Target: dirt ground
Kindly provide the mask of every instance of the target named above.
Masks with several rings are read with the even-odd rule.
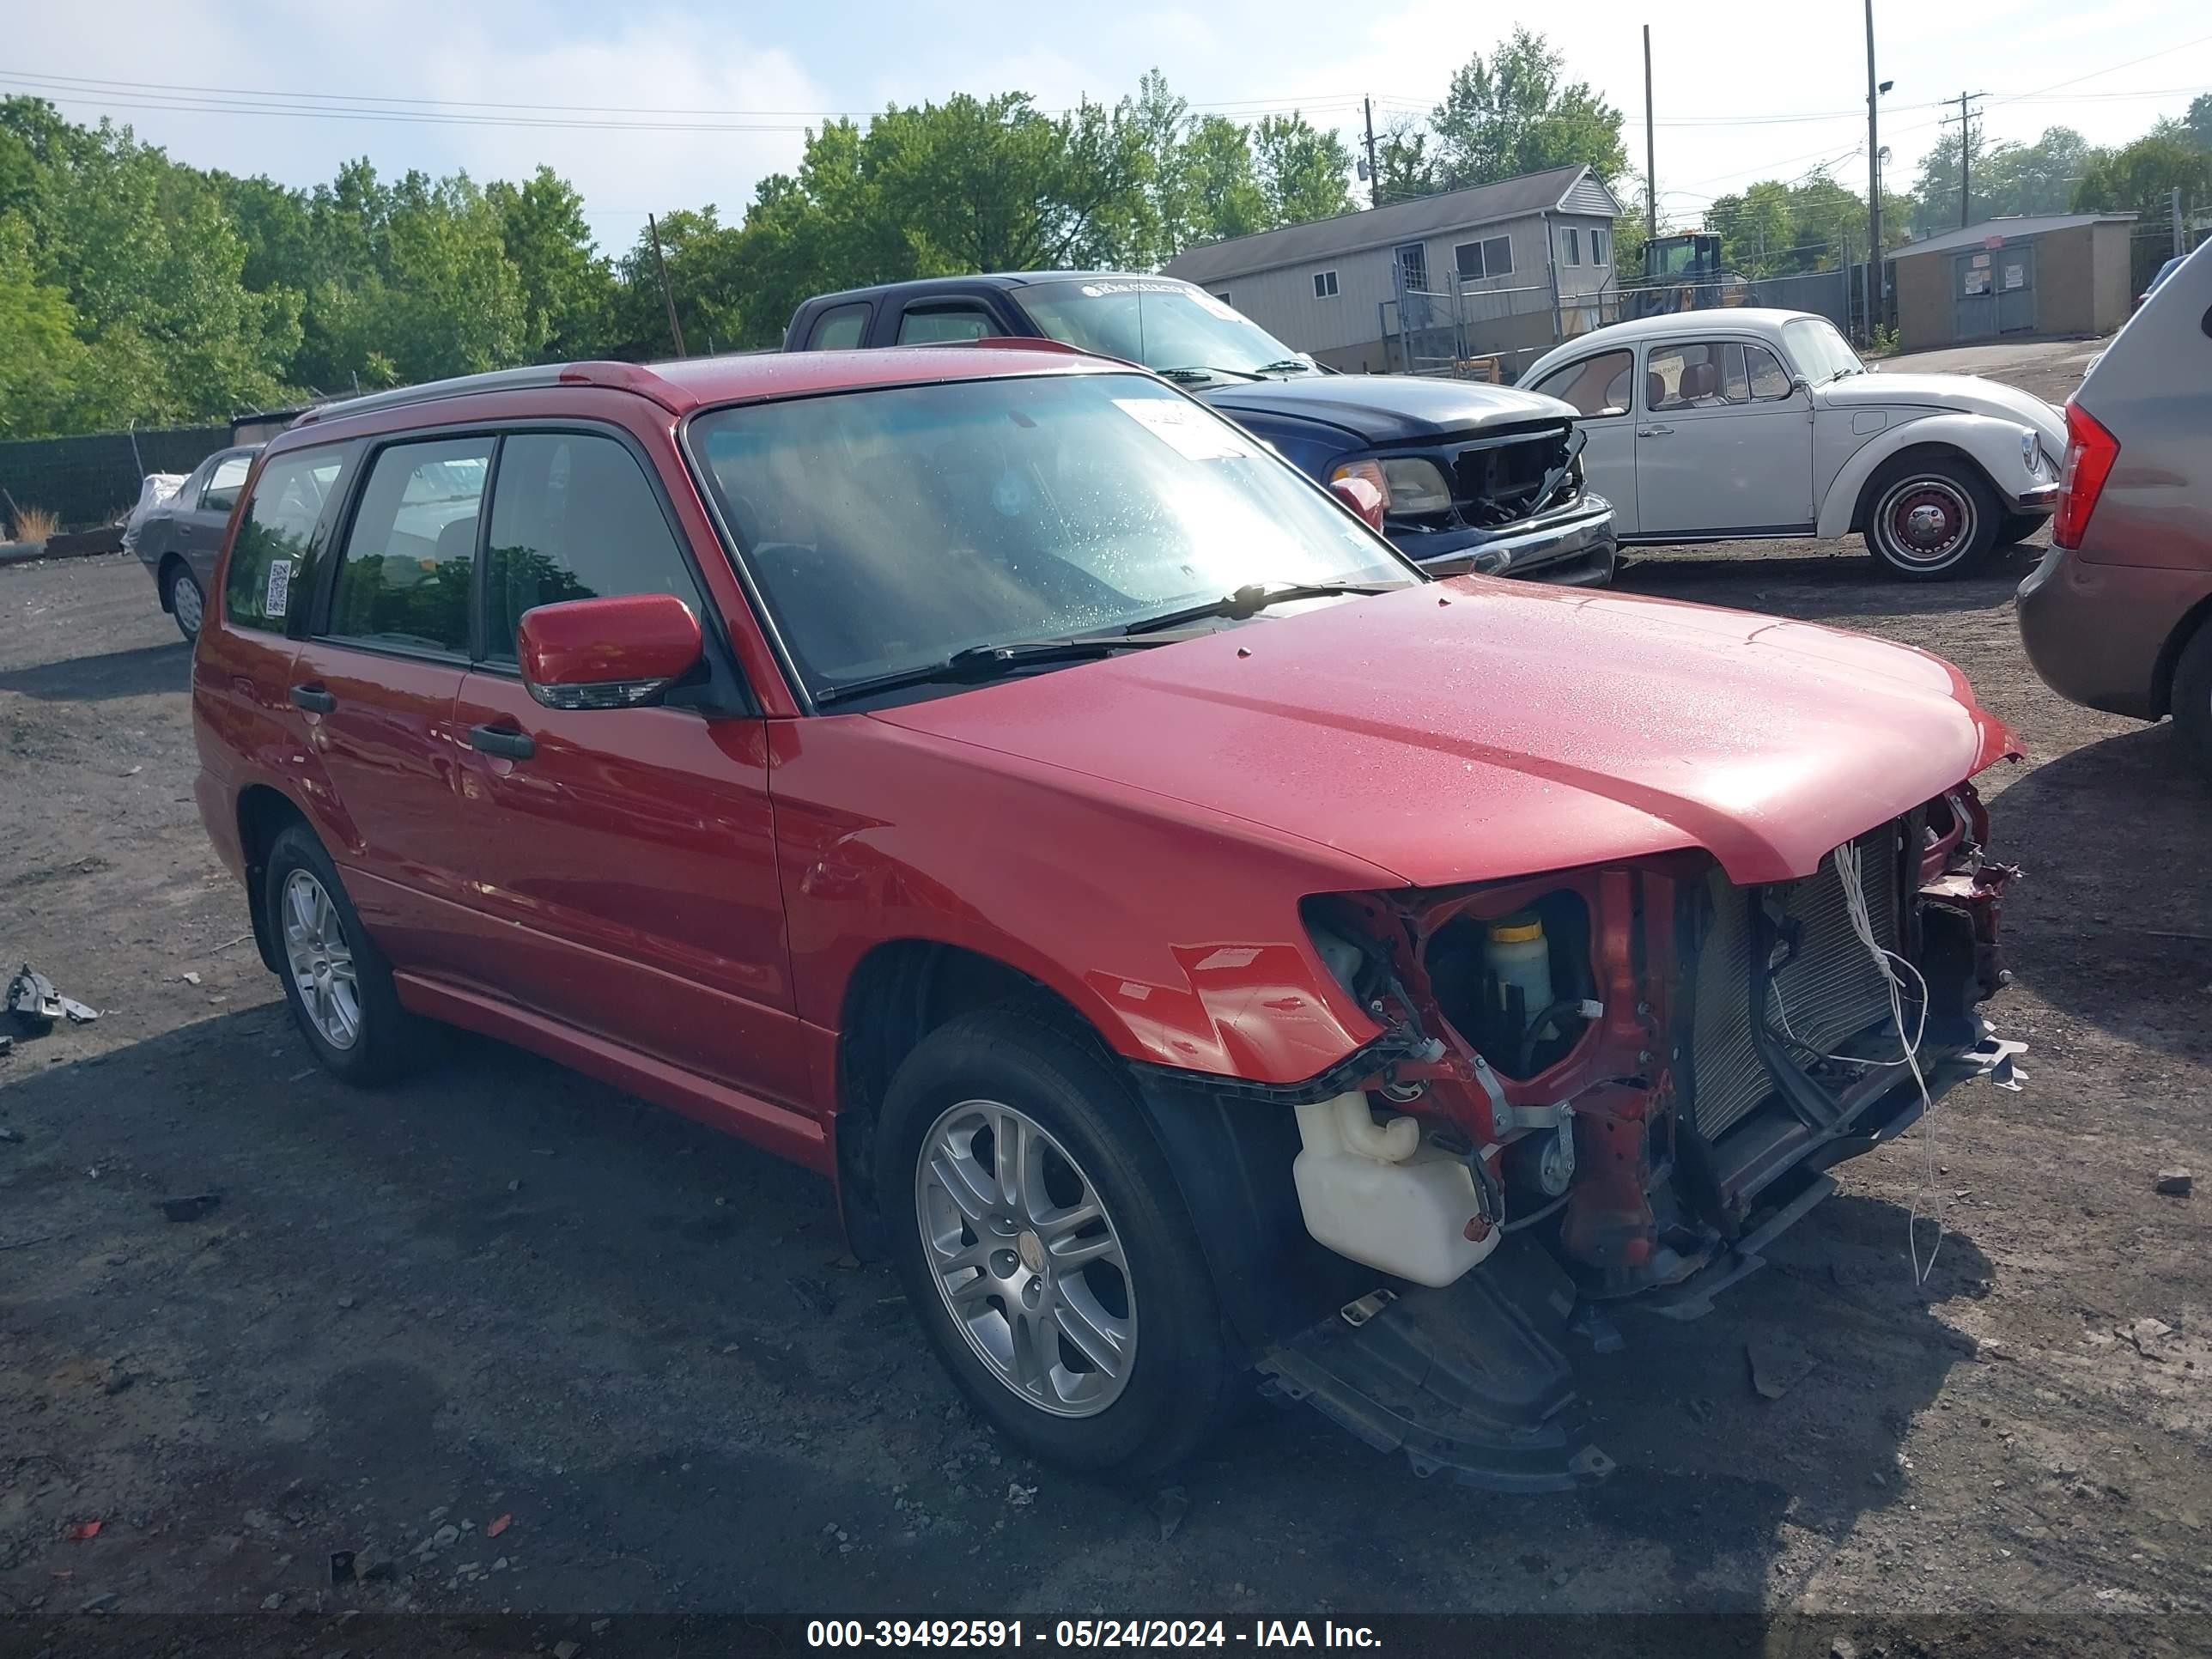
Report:
[[[2024,1093],[1962,1089],[1903,1146],[1843,1167],[1843,1188],[1708,1319],[1685,1327],[1623,1313],[1624,1351],[1577,1358],[1613,1479],[1571,1497],[1503,1498],[1416,1478],[1305,1412],[1260,1412],[1186,1476],[1179,1526],[1174,1498],[1089,1485],[1012,1456],[973,1421],[926,1352],[888,1272],[851,1267],[823,1187],[755,1152],[514,1050],[471,1041],[443,1068],[387,1095],[353,1094],[312,1069],[196,818],[185,650],[135,562],[100,558],[0,569],[0,958],[27,958],[104,1018],[19,1044],[0,1065],[0,1643],[94,1613],[279,1613],[308,1655],[343,1647],[327,1630],[349,1609],[569,1613],[577,1641],[606,1613],[1057,1616],[1679,1610],[1812,1613],[1837,1630],[1910,1613],[2138,1615],[2130,1644],[2184,1651],[2212,1633],[2212,1206],[2153,1193],[2162,1166],[2212,1176],[2212,787],[2172,734],[2073,708],[2041,687],[2020,653],[2009,599],[2033,550],[1955,586],[1885,583],[1854,541],[1638,554],[1620,586],[1845,625],[1925,646],[1958,662],[2032,755],[1988,779],[1997,850],[2027,870],[2007,910],[2014,983],[1989,1012],[2030,1048]],[[1811,1369],[1778,1401],[1753,1390],[1746,1342],[1778,1334],[1802,1345]],[[2031,353],[2001,371],[2053,397],[2071,388],[2089,347]],[[1916,1195],[1948,1228],[1930,1281],[1914,1287],[1905,1243]],[[166,1220],[160,1200],[208,1192],[220,1202],[198,1220]]]

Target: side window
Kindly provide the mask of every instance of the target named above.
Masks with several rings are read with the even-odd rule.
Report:
[[[202,493],[199,510],[228,514],[234,508],[252,464],[251,453],[227,456],[217,464]]]
[[[926,309],[908,308],[900,319],[897,343],[912,344],[976,340],[996,332],[989,315],[980,307],[970,306],[941,306]]]
[[[1483,270],[1486,276],[1492,277],[1510,275],[1514,269],[1510,237],[1502,235],[1484,239],[1480,245]]]
[[[1586,417],[1624,414],[1627,411],[1633,360],[1632,351],[1620,350],[1603,353],[1554,371],[1532,389],[1571,403]]]
[[[539,605],[582,599],[651,593],[673,593],[701,615],[700,593],[647,477],[630,451],[612,438],[573,433],[518,434],[507,439],[500,453],[487,550],[485,659],[502,664],[517,660],[517,629],[524,613]]]
[[[1790,376],[1773,353],[1756,344],[1747,344],[1743,349],[1748,369],[1750,397],[1754,400],[1786,399],[1793,394],[1793,385]]]
[[[1333,269],[1313,273],[1314,293],[1316,299],[1336,297],[1340,293],[1338,272]]]
[[[871,311],[870,305],[863,302],[833,307],[817,319],[805,349],[817,350],[856,349],[861,344]]]
[[[316,532],[342,469],[342,454],[335,450],[320,450],[287,454],[273,459],[264,468],[231,549],[224,589],[225,616],[229,623],[241,628],[283,632],[295,581],[316,547]]]
[[[1593,265],[1602,266],[1607,264],[1607,243],[1609,234],[1605,228],[1593,227],[1590,232],[1591,262]]]
[[[1564,229],[1562,234],[1562,243],[1564,250],[1564,263],[1569,266],[1580,265],[1581,259],[1579,228],[1569,226]]]
[[[1743,346],[1735,343],[1697,343],[1656,345],[1647,353],[1645,378],[1645,407],[1650,410],[1675,410],[1747,403],[1749,399]]]
[[[1456,244],[1454,248],[1455,274],[1462,281],[1481,280],[1486,275],[1484,246],[1480,241]]]
[[[480,509],[494,440],[480,437],[387,446],[375,456],[343,550],[326,632],[333,637],[410,649],[465,655],[470,647],[470,600]]]

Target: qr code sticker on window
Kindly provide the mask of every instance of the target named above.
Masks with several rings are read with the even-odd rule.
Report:
[[[287,614],[289,585],[293,570],[293,560],[281,559],[271,562],[268,569],[264,600],[264,616],[271,619],[283,618]]]

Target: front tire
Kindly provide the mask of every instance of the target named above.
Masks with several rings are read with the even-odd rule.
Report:
[[[2185,647],[2177,662],[2171,689],[2170,707],[2177,727],[2191,747],[2201,765],[2212,773],[2212,617],[2198,623],[2194,635]]]
[[[433,1048],[434,1029],[400,1006],[388,963],[369,938],[319,840],[301,823],[279,832],[266,860],[264,895],[266,917],[284,965],[281,975],[295,1023],[321,1066],[344,1081],[363,1086],[387,1082],[414,1068]]]
[[[877,1179],[894,1261],[931,1343],[973,1407],[1033,1456],[1085,1473],[1141,1477],[1160,1474],[1190,1456],[1230,1412],[1238,1392],[1212,1278],[1173,1175],[1127,1082],[1091,1044],[1027,1011],[1002,1006],[963,1016],[932,1032],[898,1069],[884,1101]]]
[[[1869,551],[1894,575],[1914,580],[1948,580],[1968,573],[1996,544],[2002,510],[1994,491],[1975,466],[1953,457],[1893,462],[1877,474],[1868,492],[1863,536]]]
[[[205,594],[187,566],[173,562],[166,579],[165,603],[186,643],[194,645],[204,623],[205,611]]]

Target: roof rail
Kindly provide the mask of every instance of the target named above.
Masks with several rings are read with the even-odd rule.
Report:
[[[596,361],[571,363],[528,366],[445,379],[324,404],[307,410],[292,423],[295,428],[377,410],[489,392],[567,386],[598,386],[633,392],[673,409],[667,384],[647,367],[620,362]]]

